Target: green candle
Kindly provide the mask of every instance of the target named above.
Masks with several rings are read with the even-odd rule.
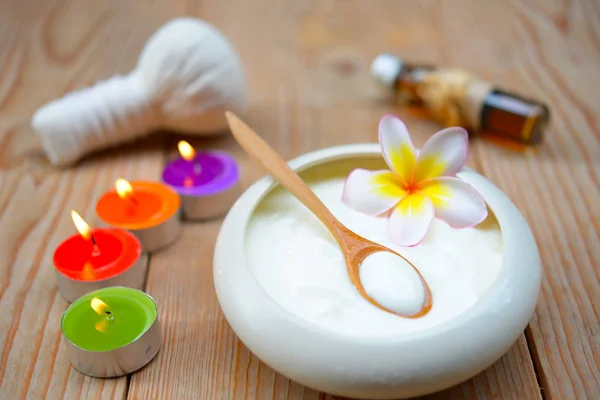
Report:
[[[86,351],[103,352],[113,350],[127,345],[133,342],[143,335],[152,325],[157,317],[157,306],[153,299],[143,292],[136,289],[121,287],[107,287],[84,295],[71,304],[65,312],[62,319],[61,327],[66,339],[76,346]]]

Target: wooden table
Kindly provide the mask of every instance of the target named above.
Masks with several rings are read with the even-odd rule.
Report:
[[[600,245],[600,98],[600,3],[594,0],[568,1],[532,0],[528,1],[460,0],[447,1],[203,0],[0,0],[0,399],[32,398],[173,399],[332,399],[278,375],[252,355],[234,335],[220,311],[212,283],[212,251],[221,220],[186,224],[179,243],[150,257],[146,290],[159,302],[165,346],[150,366],[128,377],[106,380],[87,378],[71,368],[61,341],[59,320],[67,304],[58,294],[52,263],[55,246],[74,231],[68,212],[76,208],[90,223],[96,223],[94,202],[118,177],[158,179],[167,156],[174,150],[177,136],[160,133],[138,143],[88,157],[73,168],[61,170],[49,165],[27,123],[32,113],[45,102],[113,74],[130,72],[147,37],[166,20],[183,15],[199,16],[217,25],[232,41],[245,62],[251,99],[245,118],[288,158],[322,147],[362,141],[376,141],[377,121],[387,111],[405,117],[419,145],[440,126],[390,105],[369,76],[369,63],[378,52],[394,51],[409,59],[461,66],[506,87],[547,100],[553,111],[552,125],[538,151],[518,153],[481,140],[473,140],[470,165],[487,176],[511,197],[533,228],[542,256],[544,268],[543,288],[534,318],[514,347],[494,365],[471,380],[432,397],[442,399],[600,399]],[[242,165],[245,187],[263,174],[229,137],[191,141],[196,147],[224,149],[233,153]]]

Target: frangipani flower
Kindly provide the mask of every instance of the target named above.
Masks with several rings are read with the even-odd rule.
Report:
[[[486,203],[473,187],[455,176],[465,165],[469,154],[467,133],[464,129],[456,127],[441,130],[428,139],[420,151],[414,148],[405,124],[397,117],[385,115],[380,122],[379,131],[379,140],[385,160],[391,170],[370,171],[363,169],[357,169],[351,172],[346,181],[342,198],[344,203],[359,212],[373,216],[389,213],[388,224],[392,240],[398,245],[411,246],[419,244],[425,236],[434,217],[445,221],[454,228],[463,228],[475,226],[487,217]]]

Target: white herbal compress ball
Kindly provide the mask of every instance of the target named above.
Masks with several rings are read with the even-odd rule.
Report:
[[[227,125],[224,116],[224,110],[241,111],[246,103],[246,88],[241,62],[228,40],[210,24],[194,18],[177,18],[163,25],[147,42],[133,71],[127,76],[115,76],[92,87],[68,94],[41,107],[32,118],[32,126],[41,137],[45,152],[54,165],[66,165],[74,162],[90,152],[131,141],[159,128],[164,128],[189,134],[202,135],[224,131]]]

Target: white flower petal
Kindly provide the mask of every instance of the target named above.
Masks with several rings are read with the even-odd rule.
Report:
[[[389,220],[389,228],[392,240],[395,243],[402,246],[414,246],[419,244],[425,236],[434,217],[434,209],[432,203],[426,196],[419,194],[410,194],[402,199],[402,201],[392,210]]]
[[[440,177],[429,181],[420,191],[430,199],[435,209],[435,216],[445,221],[451,226],[455,228],[465,228],[474,226],[485,220],[488,214],[486,203],[479,193],[470,185],[458,178],[448,177]]]
[[[379,127],[379,139],[383,155],[390,169],[398,174],[400,179],[403,184],[408,184],[412,179],[416,163],[417,155],[406,126],[401,119],[391,115],[386,115],[381,119]]]
[[[397,177],[392,171],[370,171],[363,169],[356,169],[349,174],[346,180],[342,197],[342,201],[350,207],[362,213],[370,215],[378,215],[390,209],[399,202],[406,193],[398,184]]]
[[[453,176],[461,170],[467,162],[469,154],[468,134],[463,128],[455,127],[442,130],[438,132],[428,139],[419,153],[416,164],[415,177],[415,182],[420,182],[425,180],[443,176]]]

